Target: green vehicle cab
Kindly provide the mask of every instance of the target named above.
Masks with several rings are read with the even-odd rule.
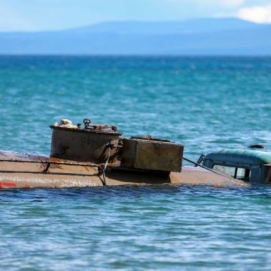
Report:
[[[224,149],[217,152],[212,152],[205,156],[201,157],[200,161],[204,167],[220,172],[227,174],[236,179],[237,179],[252,183],[259,183],[266,184],[271,183],[271,152],[261,150],[257,149]]]

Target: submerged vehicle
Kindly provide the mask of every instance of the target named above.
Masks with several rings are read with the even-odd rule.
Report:
[[[49,126],[52,130],[51,151],[49,157],[25,153],[21,153],[0,151],[0,188],[35,188],[40,187],[47,188],[81,187],[115,185],[137,185],[160,184],[187,184],[191,185],[202,184],[208,184],[218,186],[241,186],[246,184],[242,181],[234,179],[226,174],[218,172],[200,165],[198,167],[182,165],[184,146],[170,141],[156,138],[150,136],[125,138],[115,125],[94,124],[88,119],[84,119],[83,124],[74,125],[69,119],[62,119],[59,123]]]
[[[202,162],[202,165],[206,167],[222,173],[225,173],[233,178],[245,181],[250,183],[271,184],[271,152],[260,150],[261,146],[254,146],[253,148],[247,149],[236,149],[222,150],[215,152],[209,153],[208,155],[200,157],[200,162]]]

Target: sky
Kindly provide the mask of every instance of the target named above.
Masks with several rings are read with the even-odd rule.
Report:
[[[0,31],[34,31],[61,30],[91,25],[102,22],[115,21],[178,21],[190,19],[201,18],[234,17],[258,23],[271,23],[271,0],[0,0]]]

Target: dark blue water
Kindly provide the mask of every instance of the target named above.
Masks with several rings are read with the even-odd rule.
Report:
[[[83,118],[90,118],[92,122],[116,125],[125,136],[138,135],[151,135],[184,144],[186,157],[196,160],[200,154],[223,148],[245,148],[251,144],[262,144],[271,150],[271,96],[271,58],[232,58],[216,57],[212,58],[188,57],[68,57],[0,56],[0,63],[0,149],[22,151],[49,155],[51,132],[49,125],[68,117],[75,123],[82,123]],[[147,187],[108,187],[80,189],[45,189],[1,191],[0,196],[2,219],[0,230],[0,268],[11,270],[213,270],[271,270],[270,254],[271,234],[269,217],[271,207],[270,186],[233,189],[222,189],[204,186],[195,187],[162,185]]]

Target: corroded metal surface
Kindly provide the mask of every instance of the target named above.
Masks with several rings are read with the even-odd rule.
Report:
[[[121,152],[121,166],[129,168],[141,169],[163,171],[173,171],[177,172],[181,171],[183,151],[183,146],[179,144],[171,143],[173,142],[167,142],[156,140],[135,138],[129,139],[122,139],[123,145]]]
[[[113,130],[108,130],[98,125],[95,129],[87,129],[71,128],[56,126],[50,126],[53,130],[52,134],[51,151],[50,157],[53,157],[72,160],[77,161],[86,161],[96,163],[105,163],[110,153],[109,163],[117,163],[117,158],[118,144],[120,133]],[[110,152],[108,150],[106,147],[110,145]]]
[[[186,166],[182,168],[182,173],[172,172],[170,174],[171,183],[177,184],[196,185],[211,185],[217,187],[246,187],[251,185],[243,181],[234,179],[226,175],[225,176],[217,174],[202,168]]]
[[[45,157],[32,155],[7,152],[0,152],[0,188],[10,187],[17,188],[26,187],[30,188],[35,187],[62,187],[85,186],[92,186],[103,185],[101,170],[99,166],[91,163],[83,163],[51,158],[49,159]]]
[[[42,156],[24,153],[6,152],[0,152],[0,189],[46,187],[50,188],[85,187],[109,185],[121,185],[182,184],[194,185],[199,184],[214,185],[219,187],[232,186],[244,186],[246,183],[206,169],[201,169],[194,167],[182,167],[183,151],[184,147],[180,144],[176,144],[167,140],[156,139],[149,136],[142,138],[135,137],[130,139],[120,138],[121,133],[117,132],[117,126],[92,124],[88,118],[83,121],[85,127],[82,129],[80,124],[74,126],[71,121],[67,119],[62,119],[59,125],[57,124],[50,126],[53,130],[51,149],[51,154],[49,158]]]
[[[4,152],[0,152],[0,188],[4,189],[23,188],[34,188],[38,187],[51,188],[86,187],[99,186],[103,186],[105,181],[107,185],[149,185],[153,184],[198,185],[211,185],[219,187],[240,186],[246,186],[246,183],[223,176],[218,175],[206,170],[193,167],[183,167],[182,172],[171,172],[170,174],[163,172],[124,170],[120,168],[116,168],[108,167],[105,171],[105,180],[103,179],[102,168],[91,163],[82,163],[60,159],[49,159],[43,156],[39,156]]]

